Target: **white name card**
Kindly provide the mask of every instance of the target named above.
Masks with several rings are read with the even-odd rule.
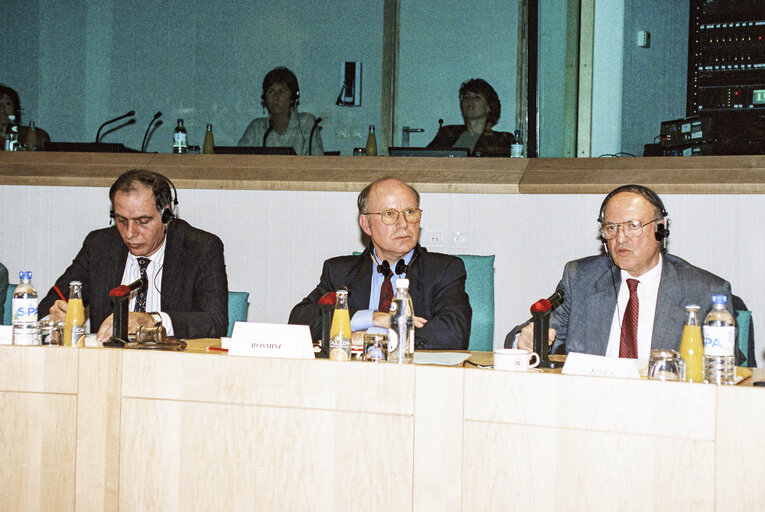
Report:
[[[4,326],[6,325],[0,325],[0,344],[11,345],[12,343],[12,325]]]
[[[227,344],[228,354],[232,355],[300,359],[314,359],[314,354],[309,326],[303,325],[294,325],[245,322],[236,322],[230,339]]]
[[[572,352],[567,355],[566,361],[562,370],[562,374],[606,377],[629,378],[637,379],[640,378],[636,360],[601,356],[581,353]]]

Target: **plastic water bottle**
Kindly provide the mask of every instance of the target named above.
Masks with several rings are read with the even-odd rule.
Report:
[[[735,359],[734,355],[735,345],[735,325],[733,317],[726,307],[727,299],[726,295],[713,295],[713,307],[705,319],[703,327],[704,347],[704,381],[710,383],[731,385],[735,383]]]
[[[18,126],[16,122],[16,115],[8,115],[8,132],[5,139],[4,146],[5,151],[20,151],[19,142],[19,137]]]
[[[187,131],[184,125],[184,122],[182,118],[177,118],[177,125],[174,130],[173,137],[173,153],[180,154],[186,153],[188,144],[187,141]]]
[[[15,289],[12,296],[12,336],[14,345],[41,345],[38,324],[38,296],[36,291],[31,282],[32,271],[22,271],[19,273],[20,283]]]
[[[523,152],[524,148],[520,130],[515,130],[514,139],[515,137],[515,142],[511,146],[511,158],[523,158]]]
[[[414,314],[412,300],[408,292],[408,287],[409,283],[408,279],[400,278],[396,282],[396,293],[391,304],[391,313],[392,313],[389,332],[388,361],[392,363],[411,363],[413,360],[414,346]]]

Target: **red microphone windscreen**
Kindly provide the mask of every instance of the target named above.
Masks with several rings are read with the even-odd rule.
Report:
[[[546,312],[551,308],[551,304],[549,300],[545,299],[541,299],[533,304],[530,309],[531,313],[542,312]]]
[[[123,297],[130,294],[130,288],[126,285],[121,285],[117,287],[116,287],[111,290],[109,295],[113,297]]]
[[[336,292],[332,291],[327,293],[319,299],[318,304],[323,305],[334,305],[336,302]]]

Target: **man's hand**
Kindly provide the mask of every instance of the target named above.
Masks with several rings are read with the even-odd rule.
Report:
[[[390,323],[391,313],[388,313],[376,311],[373,314],[373,322],[374,326],[379,327],[386,328],[390,328]],[[427,319],[422,317],[414,316],[414,324],[415,328],[421,328],[427,323]]]
[[[532,322],[522,328],[519,338],[518,339],[517,348],[533,351],[534,323]],[[551,328],[548,331],[548,341],[549,345],[552,345],[556,336],[556,331]]]
[[[68,303],[62,300],[56,300],[49,310],[49,318],[52,320],[61,321],[65,320]]]
[[[154,327],[157,323],[153,316],[147,313],[137,312],[130,312],[128,315],[128,334],[135,334],[139,326],[150,327]],[[97,334],[97,340],[102,343],[108,341],[112,334],[113,330],[113,315],[109,315],[103,322],[100,327]]]

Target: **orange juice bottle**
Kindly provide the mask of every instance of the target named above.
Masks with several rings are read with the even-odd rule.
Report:
[[[351,336],[350,317],[348,307],[348,290],[337,290],[337,299],[330,329],[330,347],[329,358],[333,360],[339,360],[343,361],[350,360],[351,356]]]
[[[696,305],[688,305],[686,308],[686,319],[681,340],[679,353],[686,363],[686,380],[689,382],[704,382],[703,368],[704,352],[704,347],[699,318],[699,313],[700,307]]]
[[[70,289],[64,326],[64,346],[84,346],[84,340],[85,332],[84,327],[85,321],[81,287],[82,283],[78,281],[72,281],[70,284]]]

